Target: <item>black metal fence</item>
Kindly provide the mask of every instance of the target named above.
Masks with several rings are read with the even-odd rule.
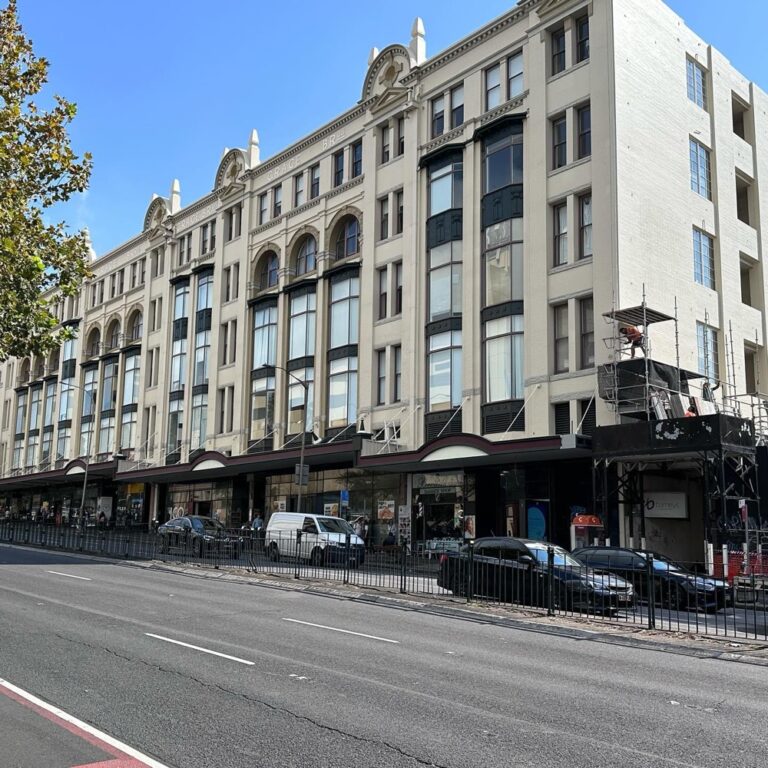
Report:
[[[687,566],[647,557],[641,567],[630,567],[618,558],[593,567],[566,562],[550,548],[538,559],[513,559],[502,549],[494,558],[476,551],[470,543],[458,551],[438,553],[411,550],[406,544],[368,548],[354,544],[352,535],[325,542],[299,531],[270,534],[240,530],[222,531],[213,536],[187,532],[174,537],[146,531],[48,526],[27,521],[0,521],[0,542],[87,553],[126,559],[141,559],[239,569],[287,578],[346,584],[404,594],[439,596],[489,605],[523,607],[552,616],[573,616],[647,628],[689,633],[701,633],[736,639],[768,640],[768,581],[752,575],[702,574],[695,565]]]

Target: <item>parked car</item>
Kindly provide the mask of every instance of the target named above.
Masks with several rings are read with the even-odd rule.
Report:
[[[437,584],[457,595],[466,595],[471,591],[472,595],[527,605],[547,606],[549,600],[548,549],[551,545],[545,542],[507,537],[478,538],[473,545],[465,545],[457,552],[447,552],[441,556]],[[588,569],[561,547],[553,546],[552,593],[553,607],[597,613],[609,613],[621,608],[631,608],[634,603],[634,591],[630,583],[614,575]]]
[[[310,514],[288,513],[274,513],[270,518],[266,527],[264,545],[271,560],[277,561],[284,557],[299,558],[317,565],[328,564],[343,564],[347,559],[352,568],[363,564],[365,557],[365,547],[363,539],[355,533],[348,521],[339,517]],[[297,547],[297,533],[300,529],[301,533],[300,543]],[[347,537],[349,537],[349,550],[347,550]]]
[[[200,557],[216,554],[220,556],[230,556],[236,559],[240,555],[242,541],[239,537],[231,535],[218,520],[204,516],[188,515],[171,519],[158,527],[159,547],[161,553],[166,553],[172,550],[182,550],[196,555]]]
[[[574,550],[573,556],[588,566],[615,574],[631,582],[640,598],[647,601],[649,592],[648,577],[648,558],[653,555],[653,584],[654,602],[666,608],[715,612],[729,603],[730,591],[726,581],[696,574],[688,568],[658,553],[617,547],[592,546]]]

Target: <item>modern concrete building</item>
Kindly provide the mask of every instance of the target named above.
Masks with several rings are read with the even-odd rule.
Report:
[[[167,198],[154,196],[137,236],[93,261],[94,276],[77,299],[60,303],[61,322],[78,326],[77,340],[46,360],[12,360],[1,366],[0,500],[9,514],[56,514],[65,520],[80,506],[83,475],[88,468],[86,512],[102,508],[117,524],[142,523],[183,512],[213,514],[235,527],[260,510],[295,509],[298,493],[294,472],[303,439],[310,472],[303,508],[370,518],[377,537],[396,524],[415,541],[506,531],[567,543],[572,515],[594,510],[590,435],[595,427],[650,417],[648,399],[634,410],[622,407],[615,392],[598,398],[598,367],[650,356],[662,368],[705,374],[687,393],[709,380],[722,409],[746,408],[768,375],[764,338],[765,281],[761,235],[768,223],[768,98],[659,0],[526,0],[441,53],[427,57],[424,25],[417,18],[408,44],[372,50],[358,100],[348,111],[270,159],[261,160],[256,130],[244,149],[225,149],[206,197],[182,207],[178,181]],[[705,527],[702,494],[689,491],[685,520],[655,521],[654,535],[695,556]],[[642,343],[634,348],[622,342],[622,309],[644,306],[676,320],[641,327]],[[605,531],[627,540],[627,514],[613,507]]]

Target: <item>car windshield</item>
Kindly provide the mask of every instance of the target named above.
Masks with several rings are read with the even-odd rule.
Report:
[[[654,558],[653,563],[654,570],[658,571],[667,572],[688,573],[688,570],[679,564],[663,556],[653,553]],[[640,556],[647,560],[648,554],[650,553],[640,552]]]
[[[192,526],[197,530],[201,530],[214,531],[221,530],[225,527],[218,521],[210,518],[192,518]]]
[[[354,532],[349,523],[345,519],[329,517],[331,518],[317,518],[321,531],[331,533],[353,534]]]
[[[554,555],[554,565],[583,568],[583,564],[570,555],[567,551],[559,547],[553,547]],[[539,562],[546,565],[548,561],[548,553],[546,547],[535,547],[529,545],[529,548],[533,553]]]

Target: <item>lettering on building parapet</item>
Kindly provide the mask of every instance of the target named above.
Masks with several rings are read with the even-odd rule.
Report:
[[[306,163],[302,155],[297,155],[286,159],[269,170],[266,175],[266,182],[270,183],[299,168]],[[318,140],[323,152],[337,147],[344,138],[347,131],[343,127],[335,132]]]

